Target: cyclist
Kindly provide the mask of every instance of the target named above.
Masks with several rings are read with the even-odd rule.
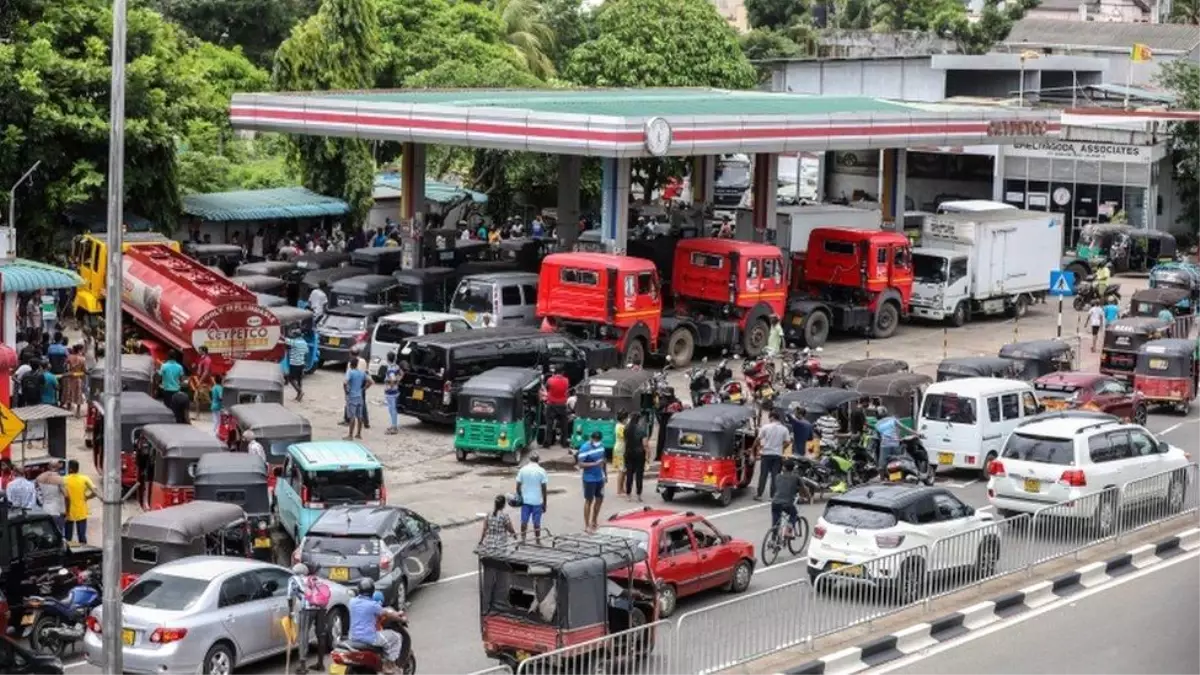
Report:
[[[789,515],[791,525],[795,528],[799,519],[796,503],[802,489],[801,476],[795,471],[796,467],[795,460],[790,457],[784,460],[782,472],[776,477],[773,487],[771,505],[771,524],[773,529],[778,527],[780,516],[785,513]]]

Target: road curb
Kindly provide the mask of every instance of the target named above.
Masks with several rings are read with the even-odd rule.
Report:
[[[1086,565],[1075,570],[1029,586],[1019,591],[1004,594],[925,623],[918,624],[782,671],[786,675],[849,675],[877,667],[942,642],[946,642],[1049,603],[1102,584],[1134,571],[1152,566],[1181,554],[1200,548],[1200,528],[1195,528],[1152,544],[1139,547],[1104,561]]]

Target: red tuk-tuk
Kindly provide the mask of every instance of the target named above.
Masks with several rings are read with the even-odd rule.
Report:
[[[680,490],[686,490],[711,493],[723,507],[731,502],[734,490],[747,487],[753,478],[755,462],[750,452],[755,440],[757,416],[753,407],[723,403],[717,403],[685,410],[672,416],[663,432],[666,437],[657,488],[664,500],[670,502]]]
[[[97,461],[101,454],[99,450],[102,446],[96,444],[94,431],[103,427],[103,404],[102,397],[104,386],[104,376],[106,368],[105,360],[102,356],[88,373],[90,398],[87,409],[84,438],[86,447],[94,449]],[[153,358],[144,354],[121,354],[121,380],[123,392],[140,392],[152,396],[154,378],[157,368]],[[97,469],[102,468],[97,464]]]
[[[1141,346],[1138,352],[1133,378],[1134,387],[1148,403],[1176,407],[1186,414],[1192,401],[1197,395],[1197,387],[1200,382],[1200,363],[1197,359],[1197,341],[1179,338],[1153,340]]]
[[[136,457],[136,446],[143,427],[150,424],[169,424],[175,422],[175,414],[161,401],[152,397],[146,393],[131,391],[121,395],[121,428],[120,432],[122,465],[121,479],[123,488],[128,489],[138,482],[138,471]],[[90,441],[93,448],[103,448],[104,436],[103,409],[97,402],[92,405],[97,408],[97,423],[91,430]],[[97,464],[96,471],[102,471],[102,464]]]
[[[147,511],[187,503],[193,500],[194,494],[193,478],[196,465],[200,457],[206,454],[226,451],[226,446],[212,434],[187,424],[151,424],[143,427],[138,443],[138,453],[145,453],[148,469],[149,483],[146,488],[142,506]]]

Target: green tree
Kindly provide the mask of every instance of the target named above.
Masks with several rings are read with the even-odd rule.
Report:
[[[318,13],[297,26],[276,52],[272,82],[278,90],[301,91],[374,88],[380,64],[380,15],[373,0],[323,0]],[[372,203],[375,167],[370,145],[360,139],[298,136],[293,139],[291,156],[304,186],[318,193],[339,196],[350,205],[350,223],[358,227],[367,219]]]
[[[807,54],[807,50],[799,45],[783,33],[772,29],[755,28],[739,36],[741,48],[747,59],[755,65],[761,82],[766,82],[770,80],[771,72],[770,64],[764,62],[775,59],[796,58]]]
[[[270,67],[275,51],[297,23],[316,12],[318,0],[151,0],[151,6],[195,36],[221,46],[239,46],[254,63],[263,67]]]
[[[981,14],[975,21],[969,21],[965,17],[956,19],[949,31],[949,36],[954,39],[960,51],[966,54],[986,54],[997,43],[1007,38],[1014,24],[1025,16],[1027,11],[1040,5],[1040,0],[986,0]]]
[[[1184,207],[1176,221],[1187,225],[1194,241],[1200,221],[1200,121],[1172,123],[1169,147],[1173,161],[1172,172],[1176,191]],[[1200,110],[1200,65],[1186,59],[1178,59],[1163,63],[1158,74],[1158,83],[1177,97],[1171,107],[1182,110]]]
[[[1171,4],[1171,9],[1169,20],[1172,23],[1194,25],[1200,25],[1200,0],[1174,0]]]
[[[555,35],[550,26],[543,21],[539,0],[495,0],[493,6],[503,22],[506,40],[529,72],[540,78],[547,78],[555,75],[555,66],[551,56],[554,52]]]
[[[581,0],[542,0],[539,4],[539,21],[549,28],[555,38],[549,52],[557,72],[565,68],[566,60],[570,52],[588,37],[591,20],[591,11],[583,9]]]
[[[872,0],[869,4],[872,28],[876,31],[890,31],[911,30],[944,34],[959,22],[968,19],[965,4],[959,0]]]
[[[809,3],[805,0],[746,0],[744,4],[750,26],[756,29],[784,29],[807,17],[809,12]]]

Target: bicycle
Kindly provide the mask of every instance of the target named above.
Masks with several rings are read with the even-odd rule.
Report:
[[[809,521],[803,516],[798,516],[794,529],[788,513],[781,513],[778,523],[768,529],[760,549],[763,566],[769,566],[776,561],[781,550],[786,546],[793,556],[799,555],[806,547],[809,541],[810,533]]]

